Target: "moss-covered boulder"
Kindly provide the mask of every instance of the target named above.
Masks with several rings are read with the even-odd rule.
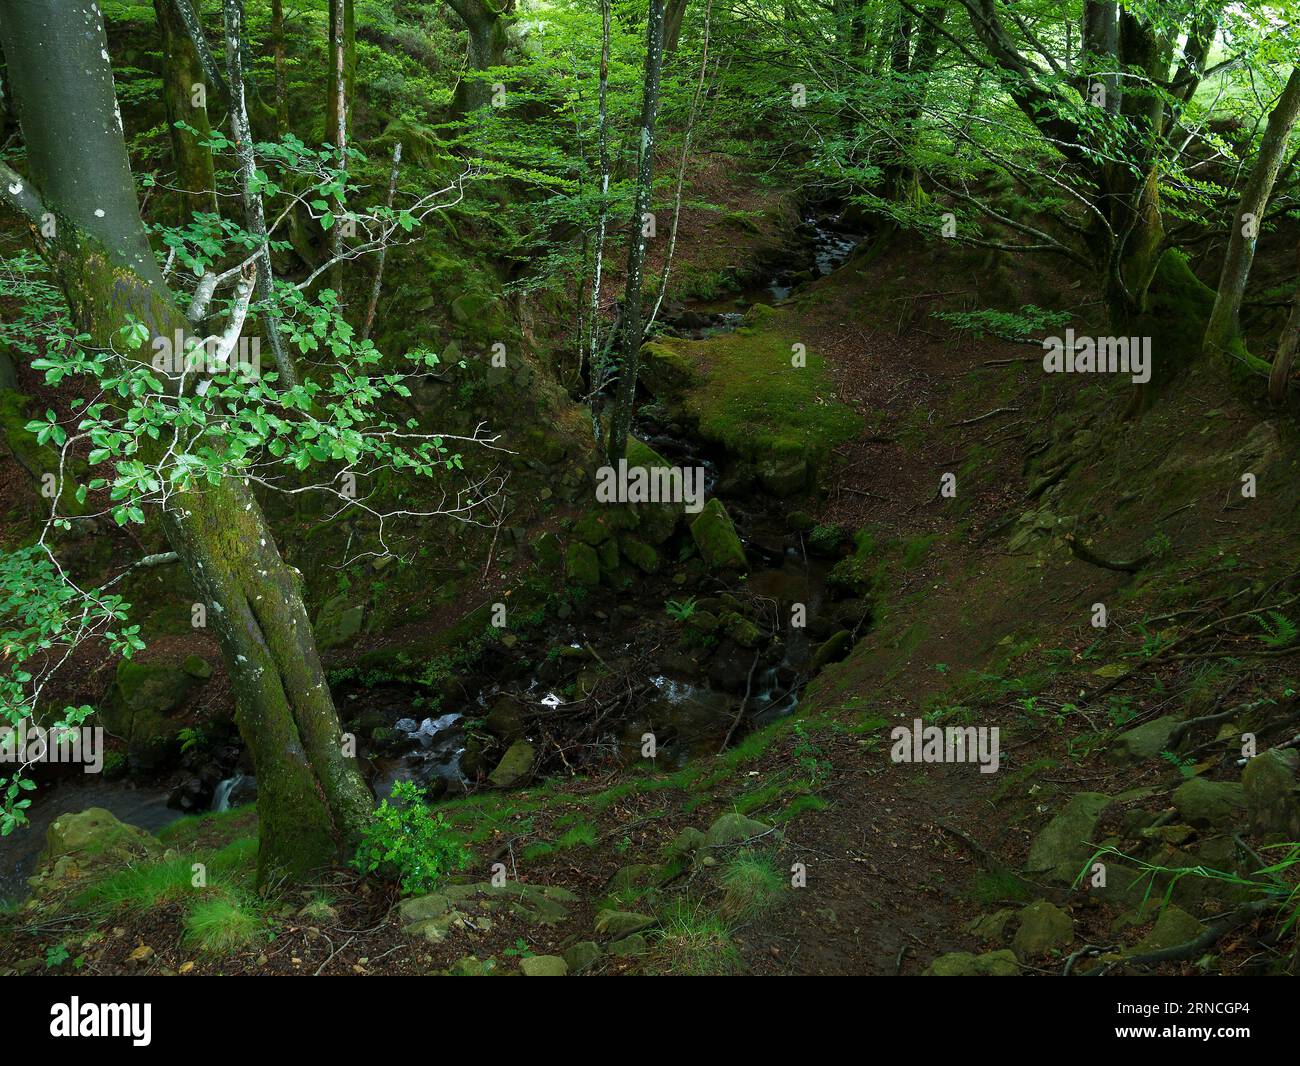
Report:
[[[1300,839],[1300,753],[1293,749],[1272,749],[1249,761],[1243,772],[1242,783],[1252,829],[1269,843]]]
[[[759,462],[757,469],[758,475],[764,487],[778,497],[790,497],[803,491],[808,487],[811,477],[811,472],[807,460],[799,456],[785,456]]]
[[[565,958],[552,955],[538,955],[524,958],[520,960],[520,970],[524,976],[566,976],[569,971],[569,966]]]
[[[594,547],[580,541],[576,541],[570,544],[566,555],[566,578],[569,582],[590,588],[598,586],[600,582],[600,560]]]
[[[654,918],[641,913],[608,909],[598,913],[595,924],[596,935],[609,939],[616,940],[644,930],[654,924]]]
[[[762,838],[778,841],[782,836],[779,831],[764,823],[736,812],[730,812],[719,817],[710,827],[699,845],[700,849],[715,848],[742,843]]]
[[[183,666],[122,660],[118,665],[114,682],[100,708],[101,719],[106,730],[126,741],[128,761],[134,768],[147,771],[160,769],[178,753],[176,741],[182,724],[175,714],[203,682],[203,678]]]
[[[141,861],[159,858],[164,850],[162,844],[145,830],[122,822],[106,809],[93,807],[79,813],[67,813],[56,818],[47,829],[44,848],[37,860],[37,873],[28,881],[37,893],[47,892],[93,874],[97,875]]]
[[[1213,781],[1197,777],[1186,781],[1175,790],[1172,797],[1174,805],[1186,823],[1199,828],[1222,826],[1234,821],[1244,813],[1246,808],[1245,792],[1241,783]]]
[[[581,973],[591,967],[599,958],[601,954],[601,949],[595,941],[579,941],[568,948],[564,954],[564,960],[567,964],[569,972],[575,974]]]
[[[1178,946],[1196,938],[1205,930],[1202,924],[1195,918],[1179,907],[1170,905],[1162,911],[1152,927],[1137,945],[1137,951],[1157,951]]]
[[[540,535],[531,545],[531,552],[539,567],[548,571],[557,571],[562,568],[564,561],[564,555],[558,539],[554,533],[548,531]]]
[[[748,570],[748,563],[742,545],[729,515],[721,502],[715,498],[709,501],[691,523],[690,528],[691,534],[702,559],[713,570]]]
[[[530,773],[535,757],[535,750],[528,741],[521,739],[512,743],[489,776],[489,780],[499,787],[508,787],[516,783]]]
[[[647,543],[629,535],[621,535],[618,541],[621,554],[636,568],[646,574],[652,574],[658,572],[660,565],[659,553]]]
[[[361,630],[365,610],[364,605],[355,602],[347,595],[341,594],[332,598],[323,605],[313,626],[319,650],[325,650],[345,646],[352,642]]]
[[[1120,734],[1110,745],[1106,756],[1112,761],[1120,764],[1143,762],[1156,758],[1168,747],[1171,734],[1178,724],[1178,719],[1172,716],[1162,716],[1151,721]]]
[[[1041,830],[1032,842],[1026,866],[1027,873],[1062,883],[1071,884],[1087,861],[1095,852],[1096,829],[1101,813],[1110,801],[1106,794],[1085,792],[1073,795],[1061,811]]]
[[[813,655],[810,671],[815,675],[828,665],[842,661],[847,657],[852,648],[852,634],[847,630],[839,630],[817,647]]]
[[[1067,913],[1046,900],[1039,900],[1023,908],[1020,914],[1020,924],[1012,942],[1012,949],[1018,959],[1025,960],[1040,956],[1067,946],[1074,939],[1073,921]]]

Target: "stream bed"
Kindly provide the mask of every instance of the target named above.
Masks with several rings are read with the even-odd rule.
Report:
[[[626,603],[550,624],[533,649],[535,663],[524,676],[501,677],[491,662],[470,672],[456,706],[425,708],[418,690],[399,684],[335,691],[342,718],[356,719],[359,700],[367,713],[389,722],[383,745],[363,743],[362,750],[376,797],[388,796],[397,780],[410,780],[454,794],[467,786],[464,760],[470,735],[510,700],[549,709],[558,717],[580,708],[583,699],[567,696],[556,658],[596,655],[602,663],[636,662],[644,672],[639,696],[624,719],[610,722],[597,741],[609,763],[636,761],[646,731],[658,737],[657,766],[677,767],[692,757],[714,753],[735,724],[736,737],[795,711],[814,648],[807,630],[789,624],[791,604],[802,604],[812,619],[824,604],[829,563],[808,556],[802,537],[787,530],[782,502],[756,492],[730,493],[719,475],[723,459],[647,410],[635,422],[634,433],[676,466],[703,466],[707,495],[718,494],[731,515],[752,567],[746,581],[719,582],[709,595],[744,594],[750,603],[770,604],[772,644],[766,652],[740,647],[716,650],[704,665],[670,647],[641,647],[655,632],[645,620],[663,618],[674,589],[667,579],[647,580],[635,606]],[[0,899],[22,899],[51,822],[66,812],[102,806],[121,820],[154,833],[195,809],[193,799],[183,799],[185,785],[170,788],[99,779],[85,782],[69,777],[40,786],[28,812],[31,824],[0,841]],[[726,302],[694,303],[666,315],[663,325],[678,336],[699,338],[736,329],[753,302],[780,303],[800,284],[829,273],[845,262],[862,237],[844,229],[835,213],[810,210],[799,227],[797,246],[767,279]],[[213,787],[207,809],[222,810],[254,800],[256,783],[251,775],[236,770]]]

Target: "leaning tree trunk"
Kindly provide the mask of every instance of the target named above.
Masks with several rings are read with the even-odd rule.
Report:
[[[163,512],[163,528],[208,608],[208,616],[218,634],[236,698],[238,726],[252,754],[259,783],[259,878],[301,874],[340,859],[355,841],[370,814],[372,801],[353,758],[347,755],[302,598],[299,574],[282,560],[262,513],[244,482],[229,478],[172,496]],[[0,0],[0,42],[7,57],[27,148],[30,189],[9,183],[8,204],[21,211],[66,297],[75,326],[96,348],[109,348],[131,315],[146,325],[152,337],[170,337],[189,326],[162,279],[141,223],[121,127],[115,117],[116,103],[103,26],[94,0]],[[145,440],[141,458],[167,468],[162,450]],[[57,218],[53,238],[40,222],[46,210]]]
[[[1300,116],[1300,65],[1292,71],[1281,97],[1269,117],[1258,157],[1252,169],[1233,220],[1214,305],[1204,337],[1203,350],[1229,358],[1239,333],[1238,317],[1252,265],[1262,218],[1285,154],[1291,132]]]
[[[608,443],[608,455],[611,462],[624,458],[635,404],[640,349],[643,341],[642,308],[642,286],[647,237],[645,223],[649,213],[652,193],[656,119],[660,92],[660,77],[663,59],[663,0],[649,0],[644,86],[641,118],[639,126],[639,159],[634,211],[630,236],[624,314],[623,356],[619,375]]]
[[[172,0],[154,0],[157,21],[161,35],[163,95],[176,170],[176,186],[181,192],[180,223],[186,224],[194,212],[219,213],[215,187],[214,167],[211,151],[205,144],[211,133],[207,109],[203,68],[186,27]],[[198,132],[192,133],[177,127],[176,122],[183,122]]]

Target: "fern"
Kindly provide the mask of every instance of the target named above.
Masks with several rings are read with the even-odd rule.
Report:
[[[1189,779],[1196,775],[1194,763],[1189,759],[1181,757],[1176,753],[1166,750],[1160,752],[1160,756],[1176,768],[1184,778]]]
[[[1278,611],[1269,610],[1266,617],[1257,614],[1253,616],[1259,623],[1264,631],[1260,638],[1264,644],[1271,648],[1284,648],[1295,642],[1298,632],[1296,624]]]

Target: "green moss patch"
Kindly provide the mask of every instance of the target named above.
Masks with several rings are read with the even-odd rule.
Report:
[[[666,402],[677,406],[698,428],[700,435],[740,457],[756,462],[782,458],[803,458],[816,465],[824,461],[833,447],[855,437],[862,429],[862,419],[838,400],[823,356],[805,347],[788,312],[770,308],[750,317],[752,323],[731,333],[700,340],[668,339],[647,346],[643,352],[647,385]]]

